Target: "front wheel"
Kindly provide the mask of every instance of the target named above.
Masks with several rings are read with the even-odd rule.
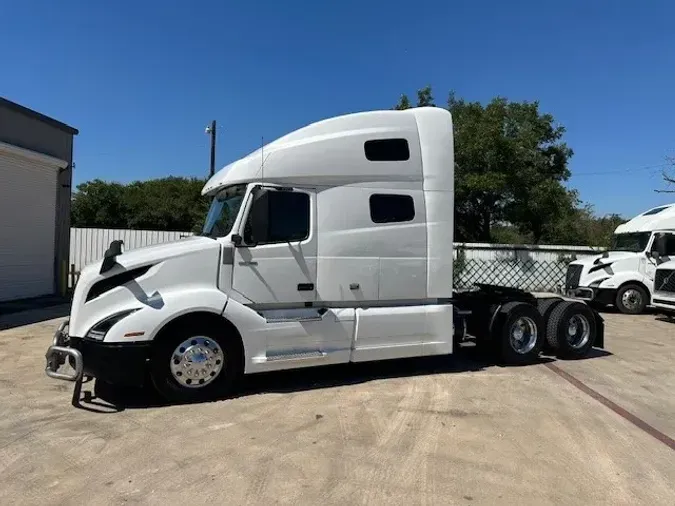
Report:
[[[193,326],[187,327],[180,326],[160,336],[151,360],[151,375],[154,386],[164,398],[172,402],[186,402],[206,400],[229,393],[241,370],[234,340],[213,328]]]
[[[648,303],[648,296],[645,290],[641,286],[634,284],[627,284],[620,288],[617,293],[615,303],[618,310],[623,313],[628,314],[639,314],[643,312]]]

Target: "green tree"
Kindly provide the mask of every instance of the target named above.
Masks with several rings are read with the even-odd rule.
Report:
[[[169,177],[165,178],[132,183],[127,186],[125,196],[128,212],[128,227],[134,229],[171,230],[192,230],[199,221],[203,219],[208,209],[208,201],[201,197],[201,190],[206,182],[202,179],[192,178]]]
[[[551,224],[550,240],[545,241],[552,244],[581,245],[607,247],[611,246],[611,238],[617,226],[627,221],[618,214],[611,214],[600,217],[596,216],[591,205],[586,204],[573,210],[556,222]]]
[[[538,102],[510,102],[502,97],[496,97],[486,105],[457,98],[451,92],[447,106],[453,115],[455,134],[455,181],[457,208],[458,235],[464,240],[492,241],[491,227],[498,222],[512,223],[523,233],[530,232],[534,242],[539,242],[545,234],[547,225],[562,217],[565,211],[574,209],[576,194],[565,189],[562,183],[571,176],[567,164],[573,152],[561,139],[565,131],[563,127],[556,124],[551,114],[540,114]]]
[[[431,86],[427,84],[427,86],[417,91],[417,107],[431,106],[435,106],[434,99]]]
[[[209,206],[208,200],[201,196],[201,189],[205,183],[205,179],[176,177],[133,182],[125,185],[119,183],[96,180],[79,185],[73,199],[72,212],[72,222],[75,227],[125,228],[136,229],[192,231],[200,229]]]
[[[402,94],[397,105],[393,108],[396,110],[403,110],[411,108],[410,100],[406,94]]]
[[[122,184],[95,179],[77,186],[77,190],[73,196],[71,208],[71,218],[72,226],[77,227],[106,228],[127,228],[127,211],[124,199],[125,188]]]

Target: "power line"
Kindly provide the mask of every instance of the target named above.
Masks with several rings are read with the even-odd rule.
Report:
[[[667,163],[660,164],[633,168],[620,169],[614,170],[602,171],[590,172],[576,173],[572,172],[572,178],[576,177],[587,176],[591,176],[612,174],[643,171],[656,169],[668,167],[673,164]]]

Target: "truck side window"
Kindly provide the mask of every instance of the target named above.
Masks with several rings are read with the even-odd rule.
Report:
[[[253,205],[267,206],[266,219],[262,230],[255,230],[255,237],[252,237],[253,229],[251,219],[255,210],[252,208],[247,219],[244,232],[244,240],[248,243],[254,241],[259,244],[281,243],[301,241],[309,238],[310,224],[310,199],[308,193],[285,191],[268,191],[265,196]]]
[[[671,256],[675,256],[675,234],[667,233],[666,236],[666,255],[670,257]]]
[[[370,210],[371,220],[375,223],[390,223],[412,221],[415,216],[414,203],[413,198],[409,195],[379,194],[374,194],[370,196]]]
[[[364,149],[367,160],[372,161],[407,161],[410,157],[410,152],[407,140],[399,138],[400,139],[379,139],[366,141],[364,145]]]

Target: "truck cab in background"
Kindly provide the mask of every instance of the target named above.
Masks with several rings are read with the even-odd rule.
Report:
[[[565,284],[565,295],[600,305],[614,305],[621,313],[636,314],[641,313],[652,303],[655,291],[654,285],[657,268],[669,255],[675,258],[675,242],[672,237],[675,232],[675,203],[656,207],[648,210],[616,228],[610,249],[601,255],[579,259],[570,263],[567,270]],[[657,250],[659,243],[663,247],[660,255]]]

